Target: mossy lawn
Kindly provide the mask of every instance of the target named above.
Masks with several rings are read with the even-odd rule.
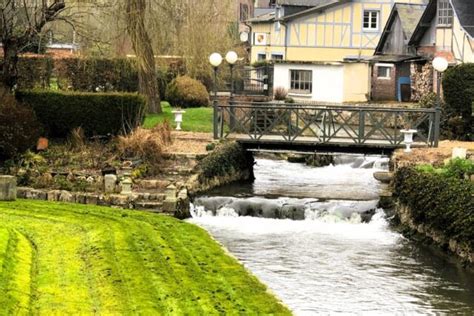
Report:
[[[222,249],[203,229],[170,217],[136,211],[120,210],[95,206],[19,200],[15,202],[0,202],[0,315],[35,314],[53,315],[78,314],[205,315],[285,315],[290,313],[256,278],[251,275],[233,258],[225,254]]]

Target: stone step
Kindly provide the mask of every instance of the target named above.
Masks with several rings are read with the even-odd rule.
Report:
[[[135,202],[135,208],[138,209],[152,210],[158,212],[162,212],[163,204],[162,202],[148,202],[138,201],[140,202]]]

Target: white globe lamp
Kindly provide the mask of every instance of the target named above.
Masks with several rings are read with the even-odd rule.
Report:
[[[236,52],[234,51],[230,51],[226,54],[225,58],[228,64],[233,65],[237,62],[238,58],[238,56]]]
[[[448,62],[445,58],[441,57],[437,57],[435,58],[434,58],[432,63],[434,68],[436,71],[441,73],[445,71],[448,67]]]
[[[223,59],[221,55],[218,53],[212,53],[209,57],[209,61],[212,66],[216,68],[221,64]]]

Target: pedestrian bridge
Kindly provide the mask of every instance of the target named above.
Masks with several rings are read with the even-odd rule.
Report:
[[[412,147],[436,147],[439,139],[439,110],[432,108],[400,108],[386,107],[382,105],[374,106],[316,105],[272,103],[242,103],[232,102],[226,106],[214,102],[214,138],[233,139],[250,149],[293,150],[313,152],[318,151],[366,153],[389,153],[397,148],[404,147],[402,129],[417,129]]]

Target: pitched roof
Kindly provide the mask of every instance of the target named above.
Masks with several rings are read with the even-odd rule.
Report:
[[[423,4],[416,4],[396,3],[393,7],[378,44],[375,50],[376,54],[381,52],[388,37],[391,33],[391,28],[394,22],[396,17],[398,16],[400,20],[402,29],[406,39],[410,40],[427,6]]]
[[[474,0],[450,0],[456,15],[458,18],[464,30],[473,38],[474,38]]]
[[[278,3],[278,4],[282,5],[291,6],[301,6],[312,7],[321,5],[331,1],[332,0],[279,0]]]
[[[437,6],[436,4],[436,0],[430,0],[426,8],[418,22],[417,26],[413,32],[408,44],[409,46],[416,45],[420,42],[423,37],[425,33],[431,26],[431,21],[435,18],[437,13],[436,10]]]
[[[312,2],[316,4],[308,9],[289,15],[283,17],[283,20],[289,20],[313,13],[318,11],[342,4],[352,1],[353,0],[313,0]],[[288,2],[292,2],[292,0],[287,0]],[[307,0],[309,3],[310,1],[311,0]],[[296,0],[299,1],[301,0]]]

